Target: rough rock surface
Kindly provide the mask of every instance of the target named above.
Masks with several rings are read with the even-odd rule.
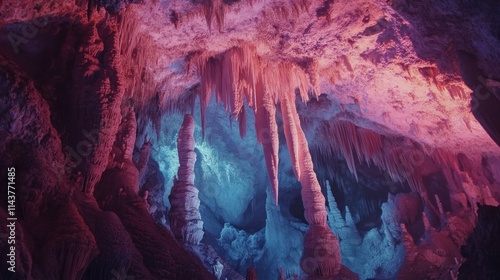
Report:
[[[195,144],[193,135],[194,131],[194,120],[192,116],[187,114],[184,118],[179,134],[177,143],[180,166],[177,174],[177,178],[174,178],[174,184],[169,198],[171,205],[168,215],[170,222],[170,226],[175,236],[184,242],[198,245],[204,235],[203,228],[203,222],[199,211],[200,201],[198,197],[198,190],[194,185],[194,167],[196,160],[196,154],[194,151]]]

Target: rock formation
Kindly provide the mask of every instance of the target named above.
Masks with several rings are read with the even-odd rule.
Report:
[[[174,178],[174,185],[170,194],[169,198],[171,205],[168,215],[170,222],[170,226],[175,236],[184,242],[192,244],[199,244],[204,235],[203,228],[203,222],[199,211],[200,201],[198,197],[198,190],[194,185],[194,167],[196,160],[196,154],[194,151],[194,121],[192,115],[186,114],[184,120],[180,129],[177,142],[178,154],[180,166],[177,174],[177,178]]]

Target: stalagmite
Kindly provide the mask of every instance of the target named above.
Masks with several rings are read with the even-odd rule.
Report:
[[[426,232],[428,232],[432,231],[433,228],[432,227],[425,212],[422,212],[422,216],[424,227]]]
[[[221,278],[224,267],[223,265],[217,257],[216,262],[212,268],[214,274],[218,280]]]
[[[346,212],[345,216],[346,226],[350,227],[354,227],[355,229],[355,224],[351,214],[348,206],[346,206]]]
[[[174,178],[174,185],[169,196],[169,200],[171,204],[171,208],[168,214],[172,231],[176,237],[184,242],[192,244],[199,244],[204,235],[203,228],[203,222],[199,211],[200,201],[198,197],[198,190],[194,185],[194,167],[196,159],[196,154],[194,151],[195,144],[193,135],[194,131],[194,121],[192,115],[186,114],[178,136],[177,144],[180,167],[177,174],[177,178]]]
[[[416,257],[418,253],[417,247],[414,242],[412,237],[409,233],[405,224],[400,224],[401,230],[401,241],[405,249],[405,256],[406,260],[410,262],[410,263],[413,262]]]
[[[328,216],[328,223],[331,229],[338,235],[339,235],[339,229],[343,227],[345,224],[340,211],[338,208],[337,204],[333,195],[331,189],[330,185],[328,181],[326,181],[326,185],[327,199],[329,207]]]
[[[444,211],[443,206],[440,200],[438,195],[436,194],[435,193],[435,198],[437,206],[438,206],[439,213],[442,217],[444,215]]]

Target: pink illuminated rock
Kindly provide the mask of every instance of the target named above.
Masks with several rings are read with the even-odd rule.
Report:
[[[314,172],[312,160],[310,155],[306,138],[300,126],[300,123],[296,109],[294,100],[284,95],[281,100],[281,107],[283,115],[286,139],[295,173],[297,178],[301,183],[302,187],[301,195],[304,203],[305,211],[304,215],[310,225],[325,225],[327,215],[325,205],[325,198],[321,192],[321,188]]]
[[[116,31],[118,27],[116,21],[110,21],[106,28],[99,31],[94,22],[86,26],[83,42],[75,59],[75,66],[72,77],[75,82],[71,91],[71,113],[73,128],[72,141],[76,147],[85,141],[90,142],[89,152],[81,153],[82,163],[76,166],[76,170],[81,171],[83,176],[82,188],[84,192],[92,194],[94,187],[101,177],[108,164],[109,155],[112,149],[121,119],[120,107],[124,93],[124,89],[122,85],[122,73],[121,60],[117,54],[119,39]]]
[[[322,276],[334,276],[341,270],[341,261],[340,250],[338,246],[338,239],[333,234],[329,228],[325,225],[312,225],[304,237],[304,250],[300,264],[302,269],[309,275]],[[337,246],[331,246],[336,244]]]
[[[200,201],[198,197],[198,190],[194,185],[194,166],[196,159],[196,154],[194,151],[194,121],[192,116],[188,114],[184,116],[184,120],[178,135],[177,145],[180,165],[176,178],[174,178],[174,185],[169,196],[171,207],[168,214],[172,231],[177,238],[187,243],[195,244],[199,244],[204,235],[203,228],[203,222],[199,211]]]
[[[263,146],[264,156],[269,177],[271,184],[275,202],[278,203],[278,174],[279,156],[278,158],[279,148],[278,129],[275,118],[276,109],[275,106],[269,98],[265,96],[263,91],[259,91],[256,100],[256,106],[259,106],[259,110],[257,110],[255,124],[258,142]],[[257,83],[257,88],[260,89],[262,85]]]
[[[402,230],[401,237],[401,241],[405,249],[405,257],[407,262],[413,262],[418,254],[417,247],[414,242],[412,237],[409,233],[405,225],[401,223],[401,232]]]

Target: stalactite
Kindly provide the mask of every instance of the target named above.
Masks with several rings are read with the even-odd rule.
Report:
[[[439,213],[442,217],[444,214],[443,206],[440,200],[438,195],[437,194],[433,195],[435,196],[435,200],[438,207]]]
[[[285,131],[287,146],[290,153],[295,174],[302,186],[302,198],[305,209],[304,214],[306,219],[311,226],[304,239],[304,251],[301,260],[301,266],[304,271],[310,275],[325,276],[332,276],[337,274],[341,267],[341,260],[338,240],[332,232],[326,225],[326,219],[325,198],[321,192],[321,188],[314,172],[313,165],[306,138],[301,128],[297,111],[295,105],[295,101],[286,95],[283,95],[280,101],[283,114],[283,123]],[[322,256],[318,257],[318,250],[323,252]]]
[[[332,124],[331,136],[333,137],[334,143],[338,145],[338,149],[341,151],[345,158],[350,171],[355,175],[356,181],[358,178],[354,158],[354,152],[359,150],[360,143],[356,129],[356,126],[349,122],[343,122],[339,121]],[[360,160],[360,155],[358,151],[358,160]]]
[[[178,178],[174,178],[174,184],[169,199],[171,204],[171,208],[168,214],[172,231],[177,238],[187,243],[195,244],[199,244],[204,235],[203,228],[203,222],[199,211],[200,201],[198,197],[198,190],[194,185],[194,167],[196,159],[196,155],[194,148],[195,143],[193,134],[194,132],[194,121],[192,115],[186,114],[178,136],[177,144],[180,166],[177,174]]]
[[[281,109],[284,123],[288,124],[284,126],[284,131],[289,153],[292,161],[293,169],[296,178],[300,181],[301,170],[300,169],[300,164],[301,162],[299,156],[299,144],[296,138],[297,136],[297,125],[295,122],[295,120],[288,104],[285,100],[282,100],[281,105]]]
[[[387,139],[378,133],[368,129],[357,127],[352,122],[341,120],[334,120],[329,122],[323,122],[318,131],[318,135],[322,138],[327,137],[330,141],[318,141],[312,144],[318,152],[327,157],[333,156],[333,153],[338,152],[344,157],[351,173],[357,178],[356,163],[356,158],[359,163],[365,162],[368,166],[372,163],[380,169],[386,171],[389,176],[393,181],[402,183],[406,180],[413,191],[421,192],[425,191],[420,168],[423,160],[429,157],[443,166],[450,168],[442,168],[448,181],[455,185],[452,174],[449,172],[452,161],[450,154],[442,151],[439,155],[431,156],[427,155],[425,149],[419,147],[412,142],[408,143],[403,142],[396,145],[391,142],[395,139]]]
[[[275,108],[268,96],[264,94],[263,90],[261,89],[262,85],[259,83],[257,87],[259,91],[257,95],[256,105],[259,109],[255,113],[255,125],[258,141],[263,147],[265,160],[267,169],[273,192],[275,202],[278,203],[278,185],[279,145],[278,129],[275,117]]]
[[[222,103],[233,117],[237,117],[241,128],[245,127],[246,120],[243,103],[244,97],[256,116],[255,125],[258,141],[263,146],[267,168],[276,201],[278,201],[278,181],[277,177],[279,144],[278,135],[278,129],[275,118],[277,101],[283,96],[294,96],[295,89],[299,89],[302,101],[308,100],[311,88],[309,76],[299,66],[286,62],[275,63],[263,62],[256,54],[253,46],[244,45],[240,47],[234,47],[219,55],[210,57],[200,56],[198,60],[198,70],[201,77],[200,96],[200,101],[202,124],[202,133],[204,137],[205,117],[205,111],[214,89],[216,100]],[[241,135],[244,135],[245,129],[240,129]],[[295,125],[290,127],[295,130]]]
[[[337,120],[329,123],[324,123],[319,132],[331,140],[324,143],[319,143],[321,151],[331,153],[331,151],[339,151],[346,160],[349,169],[357,180],[357,174],[355,160],[355,155],[359,162],[365,161],[369,165],[371,161],[377,166],[384,168],[385,164],[383,156],[383,144],[381,135],[373,131],[366,129],[358,128],[352,123],[348,121]]]
[[[212,22],[214,18],[215,18],[219,31],[222,27],[224,23],[225,11],[224,4],[222,0],[203,0],[203,5],[206,22],[209,29],[210,31],[212,28]]]
[[[309,224],[315,224],[320,225],[326,223],[326,218],[325,199],[321,192],[321,188],[314,172],[312,161],[309,151],[307,141],[300,125],[294,101],[289,99],[286,95],[282,95],[281,106],[283,114],[283,123],[286,133],[287,146],[289,151],[296,176],[302,186],[302,196],[304,203],[305,211],[304,215]]]

